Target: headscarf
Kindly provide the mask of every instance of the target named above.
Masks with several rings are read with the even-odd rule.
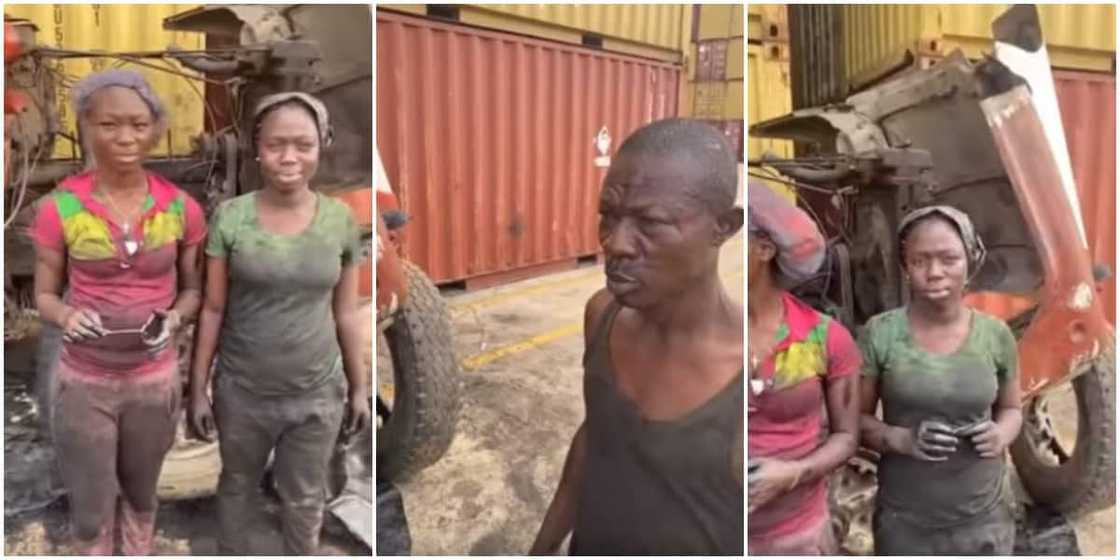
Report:
[[[255,108],[253,114],[254,129],[253,134],[253,149],[256,149],[256,139],[258,135],[262,116],[271,109],[279,105],[292,101],[296,101],[308,108],[314,116],[320,141],[320,148],[329,147],[333,139],[333,131],[330,124],[329,113],[322,101],[309,94],[301,92],[282,92],[268,95],[260,99]]]
[[[747,224],[748,234],[763,235],[772,241],[777,247],[776,261],[782,275],[794,283],[804,282],[810,278],[820,269],[825,257],[825,240],[815,221],[803,210],[762,183],[754,180],[748,182],[748,201]]]
[[[967,214],[955,208],[945,205],[923,207],[912,211],[901,220],[898,229],[898,243],[899,255],[902,255],[904,236],[909,228],[919,220],[934,215],[939,215],[944,217],[954,224],[964,244],[970,272],[972,276],[980,269],[986,257],[986,249]]]

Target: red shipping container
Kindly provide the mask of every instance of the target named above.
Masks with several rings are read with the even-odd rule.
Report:
[[[404,253],[439,283],[506,274],[515,271],[575,262],[577,258],[598,253],[597,200],[605,169],[595,166],[594,137],[604,126],[612,139],[611,154],[632,131],[652,121],[677,115],[681,67],[670,64],[379,10],[377,14],[377,146],[393,188],[410,220],[404,235]]]

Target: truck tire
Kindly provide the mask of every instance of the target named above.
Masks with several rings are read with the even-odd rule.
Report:
[[[180,410],[175,443],[165,458],[157,485],[157,495],[162,500],[179,500],[210,496],[216,493],[218,477],[222,468],[217,440],[213,442],[204,442],[184,438],[186,420],[184,411]],[[35,395],[40,413],[41,427],[50,438],[51,430],[50,422],[57,379],[57,369],[62,342],[62,332],[56,325],[44,324],[41,330],[36,357],[36,368]],[[184,365],[189,363],[186,352],[190,351],[193,327],[179,339],[181,375],[186,375]]]
[[[1023,431],[1010,448],[1013,461],[1024,487],[1034,502],[1048,506],[1072,518],[1110,506],[1115,502],[1115,374],[1113,346],[1106,346],[1107,350],[1091,364],[1087,370],[1072,381],[1077,403],[1077,435],[1073,453],[1067,453],[1054,439],[1054,427],[1048,415],[1045,402],[1031,401],[1024,409]]]
[[[445,453],[452,441],[461,405],[459,371],[452,342],[449,311],[438,290],[420,269],[408,262],[401,261],[409,287],[408,300],[397,312],[391,325],[384,330],[384,338],[391,360],[394,387],[391,409],[377,430],[377,470],[379,479],[389,481],[406,479],[435,462]]]

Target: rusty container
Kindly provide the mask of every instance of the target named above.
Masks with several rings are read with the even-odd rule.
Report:
[[[405,255],[438,283],[466,280],[477,285],[547,269],[574,266],[579,258],[598,254],[597,228],[598,191],[606,169],[596,166],[595,137],[604,127],[612,140],[609,150],[612,154],[627,135],[646,123],[677,115],[681,66],[380,10],[377,14],[376,113],[377,145],[393,188],[410,220],[403,239]]]
[[[682,63],[690,45],[689,30],[694,26],[692,6],[685,4],[542,4],[379,4],[378,9],[431,17],[481,28],[578,45],[587,45],[605,51],[638,56],[674,63]]]
[[[1114,75],[1085,72],[1054,70],[1054,76],[1057,95],[1079,197],[1080,205],[1094,264],[1105,264],[1116,275],[1116,160],[1116,84]],[[988,312],[1004,318],[1010,318],[1034,306],[1031,298],[992,293],[970,294],[969,302]],[[1108,321],[1115,325],[1115,278],[1102,283],[1100,295]]]

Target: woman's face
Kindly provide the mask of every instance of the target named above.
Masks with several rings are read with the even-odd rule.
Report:
[[[957,229],[943,219],[929,219],[920,222],[910,229],[904,241],[904,264],[906,272],[910,279],[911,298],[942,304],[962,301],[968,270],[968,265],[965,247]]]
[[[290,192],[308,187],[311,179],[315,175],[319,161],[319,133],[314,119],[308,110],[297,106],[285,105],[267,114],[262,122],[257,142],[258,154],[262,175],[268,188],[272,188],[282,192]]]
[[[84,117],[83,131],[98,167],[127,171],[139,168],[146,155],[157,143],[157,122],[149,107],[136,91],[122,87],[107,87],[94,93]]]
[[[765,274],[770,274],[774,259],[777,255],[777,250],[775,245],[772,240],[761,234],[750,233],[748,236],[748,266],[747,277],[748,287],[755,284],[758,278]]]

